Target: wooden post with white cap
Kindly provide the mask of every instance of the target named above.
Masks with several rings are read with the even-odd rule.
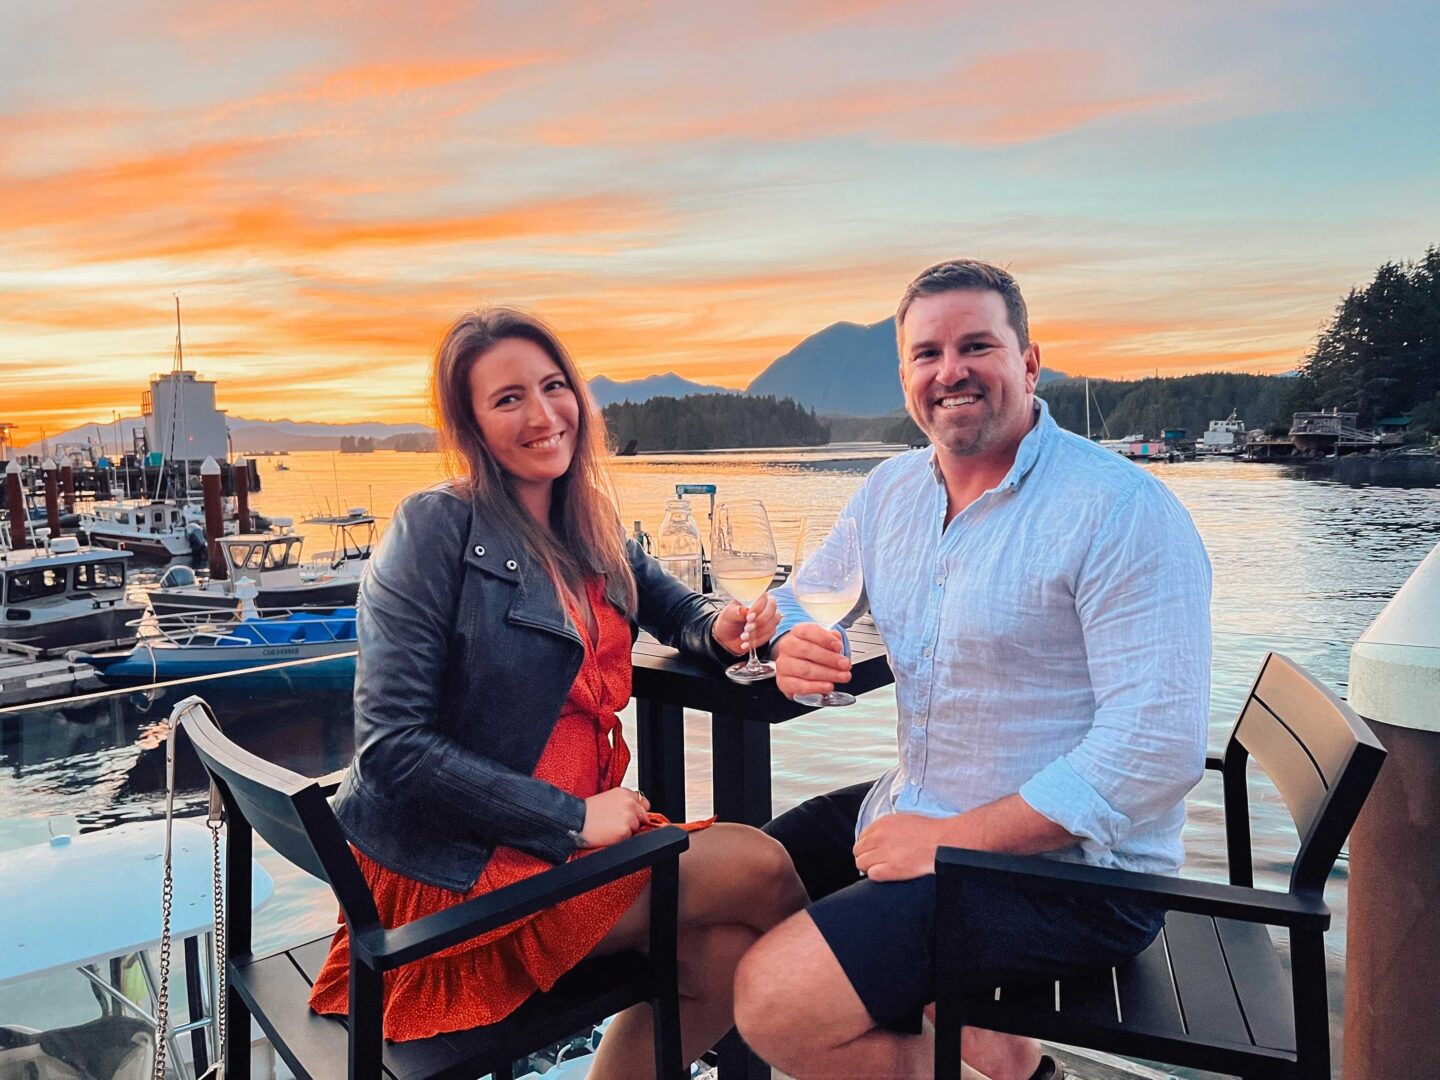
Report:
[[[220,467],[213,457],[207,457],[201,467],[206,542],[210,578],[217,581],[225,580],[228,575],[218,540],[223,534],[223,515]]]
[[[17,461],[12,458],[8,463],[5,470],[5,479],[6,501],[9,516],[10,534],[10,545],[12,549],[18,550],[28,546],[26,531],[28,512],[25,504],[20,467]]]
[[[1389,755],[1350,837],[1343,1076],[1359,1078],[1440,1076],[1440,902],[1440,549],[1437,545],[1352,647],[1348,691],[1350,705],[1371,724]]]

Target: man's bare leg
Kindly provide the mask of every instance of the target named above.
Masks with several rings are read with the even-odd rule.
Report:
[[[933,1075],[934,1055],[933,1034],[901,1035],[878,1028],[810,916],[801,911],[764,936],[742,959],[736,978],[736,1022],[747,1043],[767,1062],[799,1080],[847,1080],[860,1076],[879,1078],[928,1078]],[[1016,1075],[989,1078],[967,1063],[961,1071],[965,1080],[1017,1080]],[[1018,1080],[1028,1080],[1028,1071]]]
[[[975,1027],[968,1026],[963,1029],[963,1043],[965,1062],[995,1080],[1028,1079],[1038,1070],[1043,1056],[1037,1039],[1012,1035]],[[933,1026],[935,1008],[933,1004],[926,1008],[925,1015]]]

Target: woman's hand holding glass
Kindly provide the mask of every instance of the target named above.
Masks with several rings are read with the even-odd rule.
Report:
[[[737,601],[730,602],[718,615],[712,627],[712,634],[718,644],[734,655],[743,657],[753,647],[759,648],[769,642],[780,622],[780,614],[773,598],[767,591],[748,609]]]
[[[632,836],[648,823],[649,801],[640,791],[619,787],[585,798],[585,819],[580,832],[581,847],[601,847],[616,844]]]

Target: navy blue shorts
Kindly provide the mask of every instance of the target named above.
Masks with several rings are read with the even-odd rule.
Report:
[[[855,824],[869,784],[861,784],[812,799],[772,821],[764,830],[785,845],[812,900],[808,911],[875,1023],[898,1032],[919,1033],[922,1008],[934,999],[933,938],[936,903],[935,876],[929,875],[903,882],[872,882],[857,873],[852,852]],[[1008,982],[1053,979],[1117,964],[1134,957],[1151,943],[1163,923],[1164,912],[1147,905],[1081,900],[1058,894],[1034,894],[984,881],[965,885],[965,923],[986,929],[969,944],[967,969],[961,976],[962,987],[977,993]]]

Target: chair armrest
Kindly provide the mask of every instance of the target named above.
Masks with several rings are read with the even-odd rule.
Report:
[[[347,771],[343,768],[317,778],[316,782],[320,789],[322,794],[328,798],[336,792]]]
[[[1139,900],[1160,908],[1304,930],[1322,931],[1329,928],[1331,913],[1319,896],[1277,892],[1225,884],[1195,881],[1170,876],[1110,869],[1032,856],[1019,856],[943,847],[937,852],[936,872],[940,880],[952,876],[989,876],[1033,891],[1058,892],[1097,898]]]
[[[1210,753],[1206,755],[1205,766],[1205,770],[1223,771],[1224,765],[1224,753]]]
[[[668,859],[676,859],[689,845],[689,835],[677,827],[669,826],[637,835],[621,843],[565,863],[524,880],[389,930],[373,926],[351,936],[356,957],[380,972],[390,970],[498,928],[577,895]]]

